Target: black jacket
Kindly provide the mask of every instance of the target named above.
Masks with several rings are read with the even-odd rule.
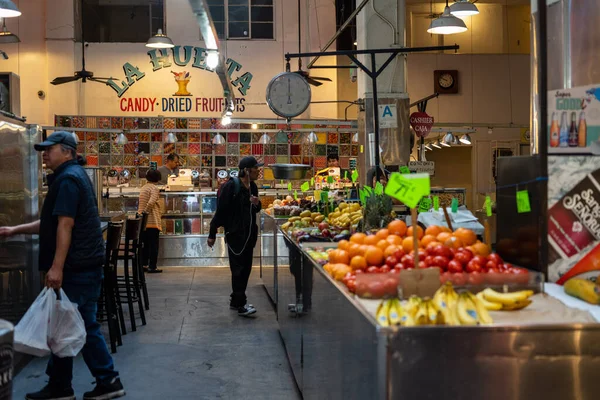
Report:
[[[73,160],[64,163],[56,169],[55,173],[47,177],[49,185],[47,196],[44,201],[40,218],[40,247],[39,266],[40,270],[46,271],[50,269],[54,259],[56,248],[58,216],[67,216],[75,218],[72,233],[71,244],[65,262],[64,271],[85,270],[103,267],[105,252],[105,245],[102,233],[96,198],[91,182],[84,169]]]
[[[256,215],[261,209],[261,202],[256,207],[250,203],[250,195],[258,196],[258,188],[254,182],[250,182],[250,189],[249,191],[241,181],[239,185],[239,191],[236,195],[235,182],[231,179],[221,187],[218,194],[217,205],[217,210],[211,222],[209,236],[207,237],[215,239],[218,227],[224,227],[227,239],[232,239],[240,237],[247,237],[251,229],[257,229],[256,222]]]

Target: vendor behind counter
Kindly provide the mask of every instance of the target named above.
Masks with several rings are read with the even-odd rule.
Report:
[[[172,153],[167,156],[166,164],[161,167],[157,169],[161,174],[161,180],[158,182],[162,185],[166,185],[168,181],[168,177],[172,175],[179,176],[179,157],[176,153]]]

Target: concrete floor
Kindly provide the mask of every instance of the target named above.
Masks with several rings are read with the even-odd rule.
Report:
[[[123,338],[124,343],[113,356],[129,399],[194,399],[301,399],[291,373],[280,337],[275,314],[261,283],[258,269],[253,270],[247,293],[249,300],[258,310],[255,318],[242,318],[229,309],[230,275],[228,268],[201,268],[173,267],[164,269],[163,274],[147,275],[150,297],[150,309],[147,313],[147,325],[138,327],[137,332],[129,332]],[[23,399],[26,392],[37,390],[48,382],[44,372],[47,359],[35,359],[14,380],[13,399]],[[84,392],[92,389],[94,380],[80,355],[75,361],[73,387],[79,400]]]

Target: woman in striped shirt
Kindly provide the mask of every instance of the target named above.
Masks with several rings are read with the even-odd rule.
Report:
[[[159,246],[159,236],[161,229],[161,213],[159,189],[155,184],[161,180],[161,172],[157,170],[149,170],[146,175],[147,183],[141,188],[138,209],[138,213],[144,212],[148,213],[148,219],[146,229],[143,233],[143,244],[142,259],[145,271],[152,273],[160,273],[163,271],[157,268],[157,262]]]

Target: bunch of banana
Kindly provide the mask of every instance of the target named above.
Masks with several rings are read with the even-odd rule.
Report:
[[[350,204],[341,202],[335,211],[329,214],[329,224],[334,226],[343,227],[348,227],[352,225],[356,225],[363,217],[363,213],[361,207],[359,203],[354,203]]]
[[[397,298],[393,298],[384,300],[381,302],[376,313],[376,318],[379,325],[386,327],[394,325],[411,326],[415,325],[413,318],[401,304]]]
[[[568,280],[564,285],[564,290],[567,294],[585,301],[591,304],[600,304],[600,283],[595,283],[591,281],[584,279],[574,278]]]
[[[436,305],[443,315],[447,325],[461,325],[456,314],[456,304],[458,299],[458,295],[452,286],[451,282],[446,282],[446,284],[438,289],[435,294],[433,300]]]
[[[529,298],[535,293],[530,290],[526,290],[509,293],[499,293],[490,288],[488,288],[477,294],[476,298],[480,300],[487,310],[500,311],[498,310],[505,311],[519,310],[525,308],[532,302]]]
[[[415,325],[421,326],[424,325],[442,325],[446,324],[445,316],[435,302],[431,298],[427,297],[418,302],[418,306],[415,306],[416,310],[414,318]]]
[[[477,325],[481,324],[488,325],[493,323],[493,321],[482,301],[470,292],[466,291],[459,294],[456,306],[456,315],[461,325]]]

